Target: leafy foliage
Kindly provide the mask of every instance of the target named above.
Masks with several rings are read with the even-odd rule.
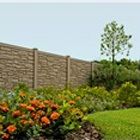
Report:
[[[129,40],[130,40],[132,36],[130,35],[126,35],[125,31],[124,30],[124,26],[122,25],[119,26],[116,21],[114,21],[112,22],[107,24],[104,29],[104,33],[101,36],[101,46],[100,51],[101,49],[101,55],[105,55],[104,54],[110,59],[112,63],[110,64],[112,64],[110,68],[111,68],[111,79],[112,79],[111,81],[112,85],[110,86],[114,87],[115,83],[116,68],[115,63],[116,56],[119,54],[124,54],[126,52],[127,57],[129,55],[129,51],[132,46],[129,42]]]
[[[48,139],[62,138],[64,135],[70,131],[80,128],[83,120],[84,116],[90,113],[107,110],[112,110],[127,107],[140,106],[140,93],[135,86],[131,83],[126,83],[121,86],[118,90],[108,91],[103,87],[82,87],[68,90],[68,89],[43,88],[41,88],[34,90],[29,89],[26,85],[22,84],[18,85],[12,92],[1,91],[0,101],[1,99],[0,108],[0,135],[1,139],[12,139],[16,140],[21,139],[29,139],[35,137],[44,136]]]
[[[126,54],[129,55],[129,51],[132,46],[129,42],[129,41],[132,36],[130,35],[126,35],[124,30],[124,26],[122,25],[119,26],[116,21],[114,21],[112,22],[107,24],[104,29],[104,33],[100,36],[102,37],[101,42],[101,54],[104,55],[104,54],[110,58],[113,64],[115,60],[115,57],[119,54],[123,54],[126,50]]]
[[[140,89],[140,77],[139,62],[132,61],[125,59],[123,59],[119,61],[116,61],[114,67],[115,67],[114,72],[114,82],[113,79],[112,66],[111,62],[106,60],[102,60],[98,65],[98,66],[94,71],[94,78],[92,82],[92,85],[99,86],[103,86],[107,88],[109,90],[111,89],[120,87],[121,85],[122,84],[126,82],[132,82],[134,84]],[[114,87],[113,85],[114,83]]]
[[[137,92],[137,87],[131,83],[129,82],[127,82],[121,86],[118,91],[118,97],[122,105],[122,107],[132,107],[139,106],[139,99],[138,98],[140,97],[138,93]]]

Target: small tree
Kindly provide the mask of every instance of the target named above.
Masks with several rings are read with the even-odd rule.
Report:
[[[126,52],[127,57],[129,54],[129,50],[130,50],[132,46],[129,42],[129,40],[130,40],[132,36],[130,35],[126,35],[124,30],[124,26],[123,25],[119,25],[114,21],[106,25],[104,29],[104,33],[101,36],[101,46],[100,51],[101,49],[101,55],[105,55],[111,59],[112,65],[112,78],[114,82],[115,78],[115,68],[114,63],[115,65],[115,59],[118,54],[124,54]]]

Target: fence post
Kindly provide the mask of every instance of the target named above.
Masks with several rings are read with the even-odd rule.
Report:
[[[70,84],[70,56],[66,56],[67,63],[67,67],[66,70],[67,68],[66,73],[66,87],[69,88]]]
[[[38,74],[37,76],[38,66],[38,49],[36,48],[33,49],[34,53],[34,70],[33,81],[34,79],[33,84],[33,88],[36,89],[37,87],[37,80]]]

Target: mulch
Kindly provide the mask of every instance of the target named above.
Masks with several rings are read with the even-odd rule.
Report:
[[[84,122],[81,128],[78,130],[71,132],[70,132],[63,137],[64,138],[60,137],[62,138],[49,139],[44,137],[35,138],[29,139],[32,140],[102,140],[103,136],[102,138],[102,135],[99,130],[96,129],[94,125],[89,122]]]
[[[102,139],[102,135],[101,134],[91,123],[87,122],[83,123],[82,127],[78,130],[74,132],[69,133],[65,136],[65,140],[101,140]]]

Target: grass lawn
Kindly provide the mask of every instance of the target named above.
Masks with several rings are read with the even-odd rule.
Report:
[[[94,123],[97,128],[99,128],[104,135],[104,139],[107,140],[140,140],[140,108],[131,108],[133,109],[129,109],[113,111],[98,112],[87,116],[86,119],[87,119],[91,122]]]

